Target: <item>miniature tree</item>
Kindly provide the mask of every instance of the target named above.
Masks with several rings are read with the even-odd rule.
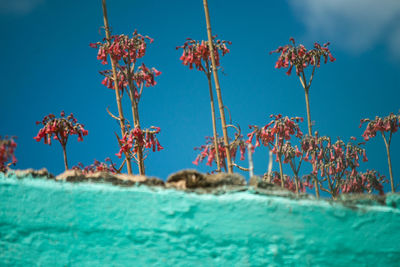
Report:
[[[386,117],[380,117],[376,116],[375,120],[366,119],[362,119],[359,127],[361,127],[363,123],[367,123],[366,128],[362,136],[366,142],[371,138],[375,137],[378,131],[380,132],[384,141],[387,153],[388,165],[390,177],[391,191],[395,193],[395,189],[393,177],[391,160],[390,151],[390,146],[392,138],[393,133],[395,133],[399,129],[400,117],[399,115],[395,115],[392,113]],[[385,134],[388,133],[388,136]]]
[[[68,170],[68,164],[66,148],[67,143],[70,135],[78,135],[78,141],[83,141],[83,136],[87,136],[88,131],[84,129],[84,125],[77,122],[77,120],[72,113],[66,118],[63,110],[60,118],[56,118],[54,114],[50,114],[44,117],[42,121],[37,121],[36,124],[39,125],[40,124],[44,126],[39,130],[38,134],[33,138],[39,143],[43,138],[45,144],[51,145],[52,139],[58,140],[62,147],[63,151],[65,170]]]
[[[314,76],[316,68],[320,66],[321,59],[323,58],[325,64],[328,60],[332,62],[336,60],[332,55],[328,47],[330,42],[324,44],[323,46],[317,43],[314,44],[314,48],[308,51],[303,45],[295,46],[295,42],[294,38],[290,38],[291,44],[290,43],[284,46],[280,46],[275,50],[270,52],[270,54],[275,53],[281,53],[276,63],[275,68],[289,68],[286,74],[290,77],[292,70],[294,66],[296,70],[296,74],[299,78],[302,86],[305,92],[305,98],[307,115],[308,129],[308,134],[312,137],[312,127],[310,110],[309,97],[309,92]],[[306,77],[305,70],[309,66],[313,66],[308,82]],[[318,188],[316,183],[316,189],[317,197],[319,197],[319,193]]]
[[[210,98],[211,113],[212,119],[213,135],[214,147],[218,147],[217,140],[218,140],[218,136],[216,128],[216,122],[214,102],[211,77],[212,71],[211,57],[209,47],[204,40],[200,41],[196,41],[189,38],[187,38],[186,42],[181,46],[176,47],[176,49],[182,48],[183,50],[182,56],[179,59],[182,60],[182,64],[187,66],[191,69],[193,69],[193,64],[197,70],[204,72],[207,78],[208,82]],[[219,67],[219,51],[221,51],[222,56],[230,52],[226,45],[227,44],[231,44],[231,42],[227,41],[216,40],[216,35],[211,39],[213,39],[213,46],[216,51],[214,51],[215,57],[215,61],[216,67]],[[221,169],[220,161],[219,157],[219,153],[215,149],[215,155],[217,166],[218,173]]]
[[[15,142],[13,137],[10,138],[7,136],[3,138],[0,135],[0,172],[6,173],[10,165],[14,164],[18,161],[17,160],[15,156],[15,150],[17,146],[16,142]]]
[[[314,137],[305,136],[302,141],[302,150],[306,152],[304,159],[312,165],[313,169],[311,175],[308,176],[307,179],[313,178],[315,182],[319,173],[320,177],[319,183],[320,189],[330,194],[335,200],[341,192],[341,190],[346,193],[351,192],[359,192],[364,190],[369,191],[368,185],[381,183],[383,180],[380,175],[372,175],[371,171],[364,174],[358,173],[359,161],[361,157],[364,162],[368,161],[365,150],[359,146],[364,143],[361,143],[357,146],[350,141],[346,144],[339,138],[333,145],[330,137],[324,136],[319,137],[317,132]],[[365,180],[361,182],[358,180],[364,176],[368,176],[368,184]],[[358,185],[360,189],[355,189]],[[373,186],[378,189],[379,186]],[[327,186],[324,185],[325,181]]]
[[[291,118],[287,117],[283,117],[280,114],[276,115],[272,115],[269,117],[273,118],[268,124],[261,128],[254,125],[250,125],[249,128],[254,130],[248,134],[248,138],[247,143],[251,143],[255,138],[255,148],[262,144],[270,148],[272,147],[272,153],[276,156],[276,160],[279,164],[279,170],[281,181],[281,187],[284,188],[284,178],[282,164],[282,156],[284,156],[284,148],[285,140],[290,140],[291,136],[295,135],[296,137],[301,138],[303,134],[299,127],[298,122],[303,121],[303,118],[297,117]]]
[[[152,42],[154,40],[147,36],[142,36],[135,31],[131,37],[123,34],[111,36],[109,39],[104,39],[103,42],[98,42],[94,44],[90,44],[91,47],[99,49],[98,54],[98,59],[102,61],[102,64],[107,64],[107,54],[111,57],[115,67],[116,76],[114,78],[114,69],[99,72],[106,77],[101,81],[106,87],[123,92],[125,90],[130,99],[133,118],[134,129],[130,130],[130,126],[125,122],[125,128],[121,139],[127,138],[140,132],[142,132],[139,115],[139,102],[141,98],[144,87],[156,86],[155,77],[162,73],[154,68],[150,69],[143,63],[138,67],[137,60],[145,56],[147,41]],[[144,158],[144,148],[142,142],[135,142],[134,150],[134,154],[127,152],[124,148],[123,152],[129,160],[135,158],[141,175],[145,175]],[[109,112],[112,117],[120,122],[123,118],[115,116]]]

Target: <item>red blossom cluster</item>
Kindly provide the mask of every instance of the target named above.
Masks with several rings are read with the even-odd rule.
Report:
[[[7,172],[8,168],[11,164],[16,164],[17,160],[14,154],[17,145],[13,138],[11,137],[12,138],[7,137],[3,138],[0,135],[0,172]]]
[[[160,144],[156,136],[156,135],[162,130],[158,127],[151,126],[150,129],[146,129],[144,130],[139,128],[135,128],[127,133],[120,139],[119,138],[120,150],[116,155],[121,159],[122,153],[127,153],[131,155],[131,158],[135,158],[135,155],[138,153],[139,149],[145,149],[143,148],[151,149],[153,152],[162,150],[164,148]]]
[[[106,157],[105,162],[101,162],[96,160],[94,160],[94,163],[88,166],[84,166],[83,164],[79,162],[78,165],[72,167],[72,169],[76,170],[80,170],[85,174],[87,174],[99,172],[107,172],[116,173],[115,163],[112,163],[111,159]]]
[[[76,122],[77,120],[72,113],[66,117],[63,110],[60,118],[56,118],[55,114],[50,114],[44,117],[42,121],[37,121],[36,123],[37,125],[42,124],[43,128],[40,129],[38,133],[34,138],[39,143],[43,138],[45,144],[51,145],[51,138],[53,137],[54,140],[58,140],[64,148],[67,143],[69,135],[78,135],[78,141],[83,141],[83,136],[87,136],[88,131],[84,129],[84,125]]]
[[[291,118],[287,117],[282,117],[282,114],[274,115],[273,114],[269,116],[274,119],[262,128],[254,125],[249,125],[249,128],[254,130],[246,136],[248,137],[247,143],[251,143],[254,137],[256,142],[255,147],[259,147],[261,143],[265,146],[272,145],[273,147],[272,153],[277,154],[279,148],[283,146],[285,140],[290,140],[292,135],[294,135],[299,138],[301,138],[303,134],[300,129],[298,123],[303,121],[303,118],[299,117],[295,117]],[[277,141],[274,143],[275,139]]]
[[[353,176],[343,182],[341,189],[343,193],[363,193],[365,192],[370,193],[374,190],[378,191],[380,195],[384,195],[383,187],[382,183],[386,183],[387,181],[384,176],[380,175],[379,173],[374,170],[368,170],[364,173],[359,173],[355,176]]]
[[[117,70],[118,88],[122,91],[127,90],[128,86],[132,86],[131,90],[134,91],[135,98],[139,98],[140,93],[135,89],[144,86],[148,87],[157,85],[154,78],[162,73],[154,68],[149,69],[142,63],[135,72],[134,70],[137,59],[142,58],[145,54],[147,45],[146,40],[149,40],[151,44],[154,40],[147,36],[142,36],[135,31],[130,39],[127,35],[115,35],[111,37],[109,42],[104,37],[103,42],[92,43],[89,45],[93,48],[99,49],[97,59],[101,60],[102,64],[107,64],[107,56],[110,55],[115,61]],[[101,83],[110,89],[114,89],[114,82],[112,70],[106,70],[99,73],[105,77]],[[134,84],[129,83],[133,80]]]
[[[213,162],[216,162],[216,150],[213,136],[212,138],[207,136],[205,145],[193,149],[197,150],[201,151],[201,152],[192,163],[195,165],[198,165],[200,161],[201,163],[206,157],[207,159],[206,165],[211,167]],[[245,153],[247,146],[241,135],[236,135],[235,139],[230,145],[230,155],[233,161],[236,157],[237,151],[240,150],[240,160],[245,160]],[[217,142],[218,146],[218,150],[220,162],[220,166],[226,170],[226,150],[225,150],[223,138],[218,138]]]
[[[361,128],[363,124],[363,123],[367,123],[366,129],[362,135],[362,136],[366,142],[367,141],[371,138],[375,137],[378,131],[382,133],[386,132],[395,133],[399,128],[400,124],[400,117],[399,115],[395,115],[392,113],[386,117],[381,118],[381,117],[376,116],[375,120],[365,119],[361,119],[359,127]]]
[[[162,73],[154,68],[150,69],[145,66],[145,64],[143,64],[137,68],[136,72],[131,75],[131,79],[135,82],[134,88],[139,88],[143,85],[146,87],[154,86],[157,84],[154,78]],[[125,71],[126,67],[121,67],[117,72],[118,86],[119,90],[123,91],[127,89],[129,85],[129,81]],[[106,77],[102,81],[103,85],[110,89],[114,89],[114,83],[112,75],[113,75],[111,70],[100,71],[100,74]],[[139,98],[139,92],[135,89],[135,98]]]
[[[130,38],[125,34],[111,36],[109,42],[105,37],[102,42],[92,43],[88,44],[93,48],[99,48],[97,58],[104,65],[108,64],[107,58],[109,54],[113,59],[117,61],[122,60],[126,63],[134,63],[137,59],[142,58],[145,54],[147,45],[146,40],[149,40],[151,44],[153,41],[153,39],[147,36],[143,36],[137,33],[136,29]]]
[[[196,41],[190,38],[187,38],[185,43],[181,46],[176,47],[176,49],[182,48],[183,50],[182,57],[181,55],[180,59],[183,65],[189,66],[190,69],[193,69],[193,63],[197,69],[201,71],[209,72],[211,67],[210,63],[211,59],[209,47],[208,42],[203,40],[201,41]],[[214,54],[217,68],[220,65],[219,61],[220,57],[219,52],[220,50],[223,56],[230,52],[226,45],[230,45],[231,41],[217,40],[215,35],[213,39]]]
[[[294,38],[290,38],[290,40],[293,44],[290,43],[284,46],[280,46],[275,50],[270,52],[270,54],[275,53],[281,53],[276,63],[275,68],[285,68],[289,67],[289,69],[285,74],[290,75],[293,67],[297,68],[296,69],[296,74],[299,75],[310,65],[320,67],[321,58],[323,58],[325,64],[328,60],[332,62],[336,60],[332,55],[328,47],[329,46],[329,42],[321,46],[320,44],[314,42],[314,49],[308,50],[301,44],[295,47],[295,42]]]

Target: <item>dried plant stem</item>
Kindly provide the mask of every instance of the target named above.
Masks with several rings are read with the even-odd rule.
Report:
[[[208,41],[211,59],[214,79],[218,102],[221,119],[222,128],[224,140],[224,143],[226,151],[226,156],[228,168],[228,173],[233,173],[233,167],[230,153],[228,136],[224,111],[224,106],[223,104],[221,92],[216,65],[214,52],[212,36],[210,19],[208,5],[207,0],[203,0],[203,2],[205,13],[207,29]]]
[[[382,134],[383,139],[385,143],[387,155],[388,160],[388,164],[390,177],[391,189],[394,194],[395,190],[394,183],[393,179],[392,168],[390,152],[390,147],[391,137],[392,133],[390,133],[389,142],[386,138],[383,132],[381,132]]]
[[[281,157],[281,155],[279,155],[278,160],[280,173],[281,183],[281,187],[284,188],[284,182],[283,178],[284,180],[283,171]]]
[[[249,144],[247,144],[248,155],[249,167],[249,176],[250,178],[254,176],[254,165],[252,155],[252,146],[249,142]]]
[[[132,89],[131,90],[131,96],[132,110],[134,125],[135,128],[141,129],[139,115],[138,108],[138,104],[135,99],[133,93]],[[145,175],[145,171],[143,153],[143,148],[138,142],[137,145],[138,149],[137,156],[137,162],[140,175]],[[132,80],[130,78],[130,88],[132,88],[133,84]]]
[[[65,170],[68,170],[69,169],[68,164],[66,149],[66,145],[62,145],[64,160]]]
[[[269,155],[268,170],[268,176],[269,178],[272,172],[273,162],[273,154],[271,150],[269,150]]]
[[[312,136],[312,130],[311,117],[310,113],[309,96],[309,91],[307,87],[305,90],[305,97],[306,107],[307,115],[308,131],[309,135]]]
[[[209,71],[209,67],[207,63],[207,73],[206,73],[208,81],[210,97],[210,102],[212,118],[213,133],[214,137],[215,157],[217,164],[217,172],[221,172],[220,159],[219,155],[218,138],[216,127],[216,119],[214,101],[212,89],[211,74]]]
[[[297,170],[295,164],[292,159],[290,162],[290,165],[294,174],[295,182],[296,190],[296,194],[299,194],[299,184],[298,173],[299,167]],[[301,163],[300,161],[299,166]]]
[[[306,110],[307,114],[308,132],[310,137],[313,136],[312,133],[311,115],[310,113],[309,94],[309,88],[310,88],[313,77],[314,76],[315,66],[314,66],[313,70],[309,83],[307,84],[306,78],[303,70],[302,75],[301,77],[299,74],[299,78],[302,85],[304,89],[305,93]],[[320,196],[319,192],[319,188],[317,180],[315,178],[314,182],[316,197],[319,198]]]
[[[118,108],[119,115],[119,119],[122,137],[123,136],[125,135],[125,121],[122,107],[121,98],[118,86],[118,80],[116,70],[116,64],[114,60],[110,54],[110,59],[112,68],[114,85],[114,90],[116,95],[116,99]],[[106,38],[109,43],[110,41],[110,33],[108,19],[107,14],[106,1],[102,0],[103,15]],[[128,174],[132,174],[132,170],[130,158],[128,153],[124,151],[124,154],[126,158],[127,168]]]

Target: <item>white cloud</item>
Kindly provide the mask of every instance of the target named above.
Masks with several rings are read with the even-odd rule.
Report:
[[[372,48],[378,44],[384,43],[396,56],[400,58],[400,49],[398,49],[400,42],[400,0],[288,0],[295,14],[304,24],[307,30],[306,34],[308,38],[319,39],[330,41],[343,48],[355,53],[362,53]]]
[[[24,15],[28,14],[33,11],[36,7],[44,2],[44,0],[0,0],[0,14],[7,14]]]

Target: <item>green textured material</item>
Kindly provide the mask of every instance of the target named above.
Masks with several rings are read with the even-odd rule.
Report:
[[[349,206],[314,200],[296,200],[280,197],[265,196],[246,192],[217,195],[187,193],[179,191],[141,187],[124,188],[110,185],[83,183],[75,184],[28,178],[22,179],[6,178],[0,173],[0,266],[199,266],[400,266],[400,209],[392,203],[400,204],[398,195],[391,195],[391,204],[386,206]]]

